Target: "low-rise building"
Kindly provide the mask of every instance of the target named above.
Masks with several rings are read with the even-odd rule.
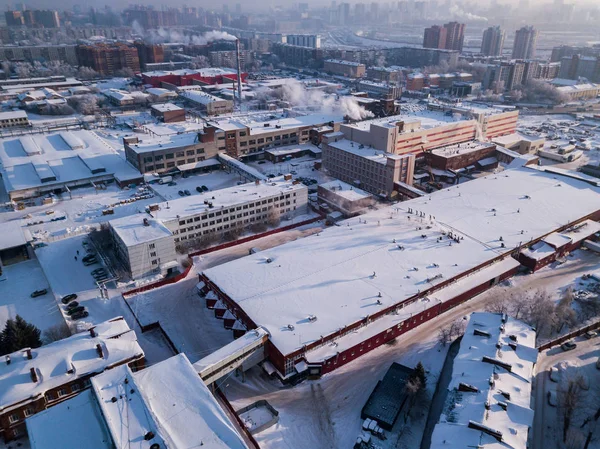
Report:
[[[471,166],[475,166],[479,163],[480,167],[498,166],[498,160],[495,156],[496,151],[496,147],[493,143],[476,141],[461,143],[434,149],[425,152],[425,160],[427,164],[433,168],[441,170],[457,170]]]
[[[172,101],[178,98],[178,93],[168,89],[162,88],[153,88],[155,87],[146,89],[146,93],[150,95],[150,98],[153,103],[162,103]]]
[[[388,83],[393,84],[397,84],[403,80],[404,76],[404,71],[403,67],[395,66],[390,66],[388,67],[369,67],[367,70],[367,77],[376,81]]]
[[[381,97],[390,97],[395,99],[400,97],[402,93],[401,87],[395,85],[391,85],[386,83],[381,83],[365,80],[358,82],[357,87],[362,91]]]
[[[323,157],[323,166],[332,176],[368,192],[387,197],[393,196],[395,182],[401,182],[412,185],[415,159],[413,154],[399,155],[389,153],[346,139],[342,132],[325,134],[322,147]]]
[[[300,183],[279,178],[266,181],[259,181],[214,191],[201,197],[194,195],[155,205],[146,216],[135,215],[109,221],[117,254],[127,267],[133,279],[159,273],[166,274],[177,266],[176,259],[175,246],[186,241],[204,238],[210,234],[219,236],[234,230],[241,230],[255,224],[267,224],[279,219],[289,219],[308,212],[308,188]]]
[[[144,367],[144,353],[139,345],[134,331],[130,328],[121,316],[94,326],[89,330],[35,349],[26,348],[3,357],[3,361],[0,365],[0,433],[7,442],[25,434],[25,420],[36,413],[60,403],[78,394],[89,387],[91,378],[96,375],[120,365],[128,365],[134,370]]]
[[[187,164],[193,164],[215,157],[218,151],[225,151],[224,132],[218,132],[213,126],[205,126],[201,132],[194,132],[156,137],[143,136],[140,140],[139,136],[124,137],[124,144],[126,160],[142,173],[161,173],[171,171]]]
[[[249,449],[241,435],[243,430],[221,407],[184,354],[179,354],[136,373],[127,366],[121,366],[95,377],[90,390],[28,420],[27,429],[32,449],[45,449],[50,445],[63,449],[77,449],[84,448],[105,449],[137,447],[142,448],[178,448],[207,447],[213,449]]]
[[[324,61],[324,71],[336,75],[344,76],[354,78],[360,78],[366,76],[366,68],[365,64],[350,61],[333,59],[329,59]]]
[[[503,147],[517,152],[520,154],[537,154],[538,151],[544,148],[545,138],[541,137],[534,137],[519,133],[514,133],[508,135],[493,137],[492,142]]]
[[[180,96],[200,109],[208,115],[218,115],[232,112],[234,106],[233,101],[224,99],[198,90],[193,90],[180,93]]]
[[[185,121],[186,117],[185,109],[175,105],[171,103],[164,103],[162,104],[153,104],[151,107],[151,115],[155,117],[165,123],[171,123],[176,122]]]
[[[588,84],[581,84],[569,86],[564,86],[556,88],[559,92],[567,97],[568,101],[582,100],[595,98],[600,95],[600,84],[586,83]]]
[[[171,231],[158,220],[138,215],[132,215],[110,221],[110,227],[116,253],[118,258],[123,262],[132,278],[137,279],[159,273],[167,275],[171,269],[177,266],[176,259],[175,245]]]
[[[26,111],[18,110],[16,111],[4,112],[0,112],[0,129],[12,128],[19,127],[25,127],[30,125]]]
[[[431,437],[431,447],[446,449],[473,447],[484,448],[509,447],[515,449],[527,449],[528,435],[533,423],[534,411],[530,408],[532,385],[538,353],[535,342],[536,331],[526,324],[503,314],[483,313],[472,313],[458,352],[455,358],[445,406]]]
[[[374,199],[372,195],[365,191],[342,181],[337,180],[324,183],[319,185],[317,190],[318,200],[320,205],[326,204],[327,207],[342,213],[346,219],[364,212],[374,203]]]

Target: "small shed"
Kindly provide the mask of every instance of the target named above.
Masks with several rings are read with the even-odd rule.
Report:
[[[369,418],[377,422],[381,428],[390,431],[398,417],[407,400],[407,396],[405,388],[406,383],[412,374],[414,370],[394,362],[385,375],[383,379],[378,382],[375,388],[369,397],[361,412],[361,419],[365,419]]]

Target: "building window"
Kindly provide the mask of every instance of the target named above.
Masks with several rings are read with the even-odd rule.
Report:
[[[168,159],[174,159],[174,154],[172,153],[168,153],[170,154],[166,154],[165,158]]]
[[[34,414],[34,412],[33,408],[29,407],[25,409],[24,410],[24,416],[27,417],[28,417]]]
[[[196,154],[202,154],[204,153],[204,149],[202,148],[200,148],[196,150]]]
[[[56,399],[54,392],[47,392],[45,396],[47,401],[52,401]]]
[[[9,421],[11,424],[19,421],[20,419],[19,415],[16,413],[12,413],[14,414],[9,415]]]
[[[57,393],[58,393],[58,397],[61,397],[67,395],[67,392],[65,388],[60,388],[62,389],[59,389]]]
[[[152,249],[156,248],[155,247],[155,245],[156,244],[153,243],[149,244],[149,248]]]
[[[156,257],[156,252],[151,252],[150,255],[152,257]]]

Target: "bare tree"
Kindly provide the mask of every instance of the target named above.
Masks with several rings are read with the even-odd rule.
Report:
[[[438,341],[444,346],[455,339],[463,335],[465,331],[466,327],[466,321],[460,319],[456,320],[447,326],[439,330],[438,337]]]
[[[44,331],[42,337],[44,344],[48,344],[71,336],[71,332],[69,328],[63,321],[61,324],[56,325],[49,328]]]
[[[560,384],[557,390],[557,399],[560,419],[562,424],[563,442],[566,443],[569,431],[577,412],[581,409],[584,398],[583,391],[581,387],[581,381],[576,378],[571,378]]]
[[[271,210],[270,208],[268,215],[267,222],[270,226],[274,228],[279,226],[280,222],[280,213],[278,209],[274,208],[272,208]]]

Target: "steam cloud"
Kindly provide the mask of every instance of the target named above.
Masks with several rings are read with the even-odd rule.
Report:
[[[204,34],[190,35],[180,33],[174,30],[162,28],[149,30],[147,32],[137,21],[133,21],[132,26],[135,33],[143,37],[145,41],[153,44],[168,43],[181,43],[185,45],[205,45],[211,42],[220,40],[235,41],[236,37],[226,32],[213,30],[205,33]]]
[[[483,21],[487,22],[489,20],[485,17],[479,16],[465,11],[457,5],[452,5],[449,10],[452,15],[456,18],[475,21]]]
[[[334,95],[328,95],[321,90],[309,90],[305,89],[304,85],[297,80],[293,80],[283,86],[283,98],[294,106],[302,106],[317,109],[323,113],[328,114],[338,114],[347,116],[354,120],[362,120],[373,117],[372,113],[359,105],[356,99],[352,97],[338,97]]]

